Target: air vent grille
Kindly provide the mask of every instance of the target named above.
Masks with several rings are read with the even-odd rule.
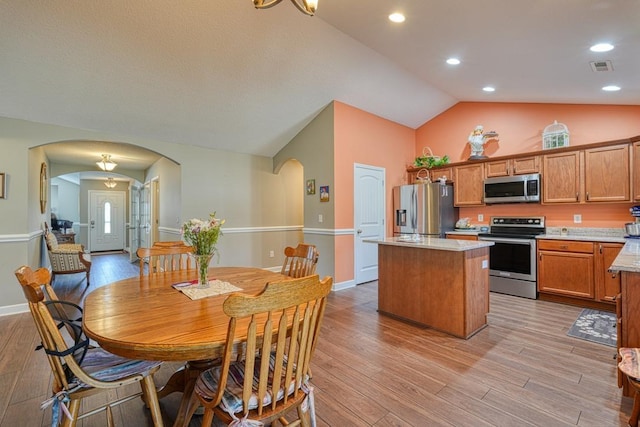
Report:
[[[596,61],[590,62],[591,67],[593,72],[598,72],[613,71],[613,67],[611,61],[607,60],[605,61]]]

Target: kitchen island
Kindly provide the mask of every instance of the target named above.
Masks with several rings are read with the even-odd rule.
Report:
[[[622,274],[621,292],[616,301],[617,323],[617,348],[624,347],[635,348],[640,347],[640,319],[638,315],[640,311],[640,239],[628,239],[624,246],[609,268],[610,272]],[[629,385],[627,378],[618,371],[618,385],[622,386],[624,396],[634,397],[635,390]]]
[[[379,275],[378,284],[378,312],[429,327],[462,338],[468,338],[486,326],[486,316],[489,311],[489,248],[494,242],[430,238],[393,237],[382,240],[365,240],[365,242],[378,244]]]

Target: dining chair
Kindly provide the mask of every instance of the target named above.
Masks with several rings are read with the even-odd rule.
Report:
[[[284,251],[285,259],[280,273],[290,277],[297,278],[315,274],[317,262],[318,262],[319,254],[315,245],[300,243],[295,248],[291,247],[286,247]]]
[[[51,265],[52,274],[51,279],[54,280],[57,274],[70,274],[85,273],[88,287],[90,285],[91,255],[85,252],[83,245],[69,243],[59,244],[55,235],[50,230],[46,222],[44,224],[45,229],[44,234],[48,254]]]
[[[198,406],[204,406],[203,426],[210,426],[215,417],[228,424],[241,425],[257,421],[266,424],[278,421],[283,425],[308,426],[315,422],[313,398],[313,388],[309,381],[309,366],[316,346],[326,304],[326,299],[331,289],[332,279],[328,277],[320,281],[317,275],[268,283],[259,295],[235,293],[226,298],[222,308],[229,319],[226,341],[221,364],[204,372],[198,377],[190,402],[185,423],[187,425]],[[237,360],[233,351],[240,341],[245,348],[243,360]],[[295,408],[298,418],[287,423],[285,416]],[[298,286],[291,286],[292,282],[297,282]]]
[[[136,254],[139,259],[140,276],[144,275],[146,271],[150,275],[167,272],[195,268],[195,265],[190,255],[193,250],[192,246],[180,245],[163,247],[159,246],[153,246],[149,248],[138,248]],[[145,263],[148,267],[145,269]]]
[[[181,240],[177,240],[175,241],[158,241],[154,242],[152,246],[155,247],[176,247],[186,246],[185,242]]]
[[[625,348],[623,347],[618,349],[619,360],[618,367],[621,372],[627,377],[629,385],[634,391],[634,402],[632,412],[629,420],[628,425],[632,427],[637,427],[640,414],[640,348]]]
[[[31,314],[41,339],[41,345],[37,349],[44,349],[53,374],[52,397],[43,403],[43,406],[52,405],[52,425],[75,426],[78,420],[105,410],[107,417],[107,425],[113,426],[113,414],[111,408],[141,396],[145,404],[149,407],[154,426],[163,425],[153,374],[159,369],[162,362],[126,359],[109,353],[101,348],[91,346],[82,329],[81,318],[82,311],[80,307],[67,301],[45,298],[51,277],[48,269],[43,268],[33,271],[30,267],[24,266],[16,270],[15,274],[27,299]],[[109,402],[98,408],[80,414],[83,398],[103,392]],[[121,389],[138,382],[141,388],[139,392],[126,395]]]

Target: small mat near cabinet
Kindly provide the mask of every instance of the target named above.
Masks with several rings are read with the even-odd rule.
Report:
[[[567,335],[573,337],[613,347],[616,347],[617,336],[616,323],[616,317],[614,313],[591,309],[583,309],[581,313],[576,320],[567,333]]]

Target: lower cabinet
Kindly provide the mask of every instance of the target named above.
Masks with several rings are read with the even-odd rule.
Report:
[[[593,243],[555,240],[540,240],[538,244],[538,291],[575,297],[591,299],[595,299],[594,264]]]
[[[538,290],[543,298],[546,295],[564,297],[562,301],[586,306],[595,307],[613,308],[621,288],[621,280],[619,275],[610,273],[608,269],[624,244],[563,240],[548,240],[540,239],[538,243]]]

